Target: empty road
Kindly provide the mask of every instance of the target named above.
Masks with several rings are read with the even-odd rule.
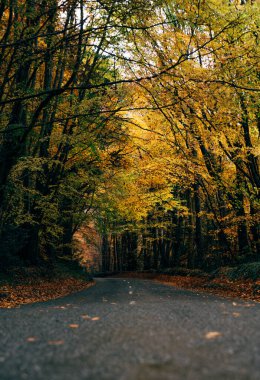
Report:
[[[112,279],[97,279],[97,284],[91,288],[61,299],[28,305],[13,309],[0,309],[0,380],[6,380],[176,380],[260,380],[260,304],[237,300],[231,300],[177,289],[173,287],[146,280],[110,278]]]

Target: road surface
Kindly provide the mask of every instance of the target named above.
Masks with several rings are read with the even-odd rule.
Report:
[[[96,285],[89,289],[57,300],[23,306],[15,309],[0,309],[0,380],[179,380],[260,380],[260,304],[236,300],[230,300],[208,295],[194,293],[146,280],[111,278],[113,279],[98,279]]]

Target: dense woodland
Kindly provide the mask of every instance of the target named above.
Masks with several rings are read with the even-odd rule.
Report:
[[[82,226],[95,225],[102,242],[100,250],[103,271],[157,269],[178,267],[212,269],[225,265],[259,260],[259,205],[258,194],[260,183],[258,163],[260,119],[259,84],[260,72],[259,67],[260,9],[258,1],[205,0],[1,0],[0,9],[0,266],[51,263],[58,257],[69,257],[77,254],[72,237]]]

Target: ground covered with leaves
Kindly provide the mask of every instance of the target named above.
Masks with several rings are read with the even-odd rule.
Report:
[[[94,281],[89,278],[83,271],[83,269],[74,264],[68,263],[59,263],[49,269],[45,267],[40,268],[34,267],[13,268],[0,274],[0,308],[9,308],[18,307],[23,304],[46,301],[51,299],[55,299],[87,288],[94,285]]]
[[[51,299],[55,299],[87,288],[95,284],[94,282],[77,263],[73,262],[60,261],[50,268],[44,267],[21,267],[13,268],[0,274],[0,308],[9,308],[18,307],[23,304],[46,301]],[[179,288],[218,295],[224,297],[241,298],[260,302],[260,263],[252,263],[233,268],[221,268],[216,272],[208,273],[198,270],[190,270],[181,268],[169,269],[161,273],[154,271],[131,272],[103,274],[105,276],[110,275],[114,275],[118,277],[125,277],[155,280],[165,284],[174,286]]]
[[[209,279],[201,277],[182,276],[178,276],[160,275],[156,280],[167,284],[186,289],[194,290],[200,292],[205,292],[225,297],[240,298],[248,299],[260,302],[260,281],[248,280],[230,280],[224,276],[219,277],[214,279]]]
[[[200,271],[184,270],[176,270],[169,274],[165,273],[143,272],[135,272],[119,274],[116,276],[130,277],[155,280],[160,282],[180,288],[217,295],[224,297],[239,298],[257,301],[260,302],[260,277],[253,272],[254,268],[251,264],[252,268],[250,268],[250,273],[248,276],[245,267],[244,276],[240,269],[236,269],[224,268],[217,273],[213,273],[211,274]]]

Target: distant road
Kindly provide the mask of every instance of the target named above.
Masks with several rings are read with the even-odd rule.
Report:
[[[8,380],[164,380],[260,380],[260,303],[224,299],[209,295],[198,294],[143,280],[113,279],[98,279],[96,286],[58,300],[28,305],[15,309],[0,309],[0,380]]]

